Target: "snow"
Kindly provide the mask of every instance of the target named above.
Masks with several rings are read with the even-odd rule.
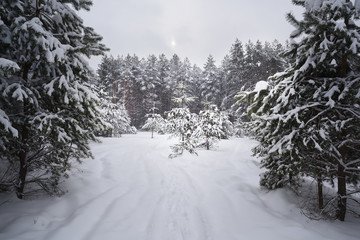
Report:
[[[14,62],[10,60],[4,58],[0,58],[0,68],[5,69],[20,70],[20,67]]]
[[[326,0],[305,0],[305,6],[307,11],[317,10],[321,7],[322,3]]]
[[[302,0],[305,2],[305,6],[307,11],[315,11],[320,9],[323,5],[323,3],[326,3],[331,4],[332,9],[339,8],[343,6],[343,4],[347,1],[341,0]],[[360,10],[360,0],[355,0],[351,1],[354,5],[355,9]]]
[[[0,110],[0,123],[6,132],[10,131],[12,133],[13,137],[18,137],[18,131],[13,127],[12,126],[12,125],[8,117],[5,112],[1,109]]]
[[[357,38],[352,38],[352,43],[350,47],[350,49],[354,55],[355,54],[359,51],[357,51],[360,45],[358,41],[357,42]]]
[[[339,88],[337,87],[339,86],[334,86],[323,96],[326,97],[330,100],[326,103],[326,105],[331,107],[332,108],[334,107],[335,103],[335,102],[332,98],[332,97],[336,92],[340,92]]]
[[[264,81],[258,81],[256,84],[254,91],[255,92],[260,92],[262,90],[266,90],[268,87],[268,82]]]
[[[151,133],[140,133],[136,135],[125,135],[121,138],[102,139],[103,143],[91,144],[95,159],[86,161],[81,165],[74,166],[71,178],[63,184],[69,191],[64,197],[21,201],[9,194],[4,193],[0,194],[0,239],[14,240],[20,239],[55,240],[71,239],[102,240],[122,239],[127,240],[177,240],[181,239],[192,240],[235,240],[239,239],[296,240],[310,239],[323,240],[357,240],[360,234],[359,220],[349,216],[345,222],[311,221],[301,214],[293,194],[284,190],[266,191],[259,188],[259,161],[251,156],[251,148],[255,146],[255,142],[242,138],[221,141],[217,150],[200,150],[198,156],[186,154],[174,159],[169,159],[170,147],[178,139],[170,139],[165,135],[156,135],[154,139],[150,139]]]
[[[17,99],[15,100],[19,101],[23,102],[25,98],[26,100],[28,97],[28,96],[25,90],[23,90],[21,85],[19,84],[14,84],[16,89],[13,93],[12,96],[12,98]]]

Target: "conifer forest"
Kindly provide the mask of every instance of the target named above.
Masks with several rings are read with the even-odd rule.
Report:
[[[103,218],[116,223],[119,217],[112,216],[112,212],[133,209],[127,214],[129,224],[151,221],[144,231],[121,230],[125,239],[175,239],[240,239],[235,226],[240,218],[228,224],[228,235],[216,228],[227,221],[219,206],[225,211],[245,211],[242,206],[264,199],[257,207],[248,207],[247,213],[260,211],[267,212],[286,211],[286,206],[301,214],[291,217],[291,210],[273,222],[278,223],[287,218],[306,224],[302,218],[313,220],[334,220],[332,234],[339,239],[357,239],[360,213],[360,0],[291,0],[293,6],[303,9],[300,17],[291,12],[284,18],[294,28],[286,42],[262,40],[234,41],[220,61],[210,54],[202,65],[194,64],[187,56],[149,53],[146,57],[131,53],[121,55],[108,48],[99,34],[80,17],[81,11],[92,11],[92,0],[0,0],[0,216],[4,214],[4,224],[0,224],[0,239],[33,239],[56,239],[67,236],[76,222],[93,210],[83,206],[106,207],[91,235],[89,230],[75,239],[115,239],[115,235],[99,235],[110,231]],[[63,201],[77,209],[75,215],[63,216],[69,224],[59,224],[48,199],[55,198],[58,206]],[[282,239],[277,235],[264,235],[256,237],[255,224],[248,239]],[[94,71],[87,62],[91,56],[103,56],[100,63]],[[36,209],[38,217],[31,228],[26,225],[25,212],[32,216]],[[94,185],[94,190],[80,195],[76,199],[85,205],[77,206],[73,198]],[[129,207],[138,199],[149,208]],[[340,222],[349,222],[345,231],[335,226]],[[311,235],[299,234],[320,239],[315,230],[309,227]],[[93,196],[89,201],[84,196],[98,192],[100,197]],[[137,217],[138,210],[144,212],[144,219]],[[44,200],[48,210],[37,205]],[[259,213],[252,218],[268,219]],[[253,199],[241,204],[239,199]],[[154,209],[154,215],[147,213],[148,209]],[[119,229],[124,222],[110,229]],[[14,230],[16,226],[28,230]],[[163,194],[156,201],[156,194]],[[237,197],[241,192],[246,197]]]

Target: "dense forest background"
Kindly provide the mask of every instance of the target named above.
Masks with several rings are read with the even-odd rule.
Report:
[[[94,83],[101,93],[102,98],[106,98],[119,107],[124,106],[131,120],[131,125],[140,128],[144,123],[147,115],[155,108],[157,113],[162,115],[176,106],[172,99],[183,94],[178,87],[180,83],[184,83],[186,87],[184,91],[187,96],[193,97],[194,101],[189,106],[191,112],[199,113],[207,103],[215,104],[220,109],[228,113],[233,122],[236,118],[236,112],[239,106],[234,106],[235,101],[234,97],[240,90],[253,90],[257,82],[263,80],[276,73],[284,70],[286,61],[281,55],[286,47],[276,40],[272,42],[251,42],[243,43],[237,39],[218,67],[212,55],[209,55],[203,67],[193,65],[188,58],[181,59],[175,53],[169,60],[163,53],[159,56],[149,55],[146,59],[133,55],[113,57],[108,55],[104,57],[97,71],[98,77]]]

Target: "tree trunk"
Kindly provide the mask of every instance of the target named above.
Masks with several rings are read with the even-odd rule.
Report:
[[[338,163],[338,171],[337,175],[338,181],[338,201],[337,218],[338,220],[343,221],[345,220],[346,210],[346,180],[346,176],[344,170],[345,170],[343,165],[339,162]],[[342,57],[340,69],[340,77],[344,78],[347,76],[348,66],[348,56],[346,52],[344,52]],[[344,16],[344,22],[347,28],[349,25],[349,16]],[[344,154],[344,150],[343,148],[339,149],[342,159],[343,159]],[[347,3],[350,0],[346,0]]]
[[[27,167],[27,157],[26,140],[28,137],[28,130],[26,126],[23,126],[21,137],[22,137],[21,141],[22,147],[21,145],[22,148],[19,154],[19,159],[20,163],[19,170],[18,182],[16,192],[17,196],[19,199],[23,199],[24,193],[25,184],[26,180],[27,172],[28,168]]]
[[[338,181],[338,201],[337,218],[338,220],[343,221],[345,220],[346,208],[346,178],[343,165],[342,166],[339,162],[338,164],[338,177],[337,175]]]
[[[112,99],[112,103],[116,104],[117,102],[117,98],[118,86],[118,82],[114,82],[112,88],[113,93],[112,96],[113,94]]]
[[[36,8],[35,15],[36,17],[40,17],[40,0],[36,0]]]
[[[24,119],[22,123],[21,138],[20,143],[21,143],[20,147],[20,151],[18,155],[20,164],[19,167],[18,184],[17,182],[16,191],[17,196],[19,199],[23,199],[27,173],[28,172],[27,163],[27,143],[29,132],[27,125],[28,106],[28,102],[25,98],[23,104],[23,115]],[[31,65],[29,64],[25,64],[22,76],[24,81],[26,82],[28,81],[28,77]]]
[[[340,77],[345,78],[347,76],[348,72],[349,65],[348,62],[348,54],[347,52],[343,52],[343,53],[340,66]],[[344,22],[347,28],[349,27],[349,24],[350,16],[346,15],[344,17]],[[346,0],[346,2],[349,2],[349,0]]]
[[[317,179],[318,196],[318,206],[319,210],[322,210],[324,205],[323,194],[323,182],[321,177],[320,175]]]
[[[26,159],[26,153],[23,153],[23,151],[20,155],[20,167],[18,180],[17,191],[16,193],[18,198],[21,199],[23,199],[24,195],[25,184],[27,172]]]

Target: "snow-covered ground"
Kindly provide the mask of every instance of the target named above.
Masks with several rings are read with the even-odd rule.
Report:
[[[167,158],[170,152],[169,145],[177,140],[164,136],[156,135],[154,139],[150,139],[150,133],[140,133],[136,135],[126,135],[121,138],[104,139],[102,144],[91,144],[95,159],[86,161],[73,171],[73,176],[65,183],[69,193],[59,198],[46,198],[30,201],[22,201],[15,199],[14,194],[0,194],[0,239],[5,240],[35,239],[40,240],[162,240],[229,240],[242,239],[293,240],[297,239],[332,240],[358,240],[360,236],[360,220],[348,217],[346,222],[311,221],[301,214],[296,201],[292,194],[283,190],[268,192],[260,189],[258,182],[260,170],[256,159],[250,156],[254,142],[247,139],[233,139],[220,142],[218,149],[209,151],[201,150],[197,156],[187,154],[174,159]]]

